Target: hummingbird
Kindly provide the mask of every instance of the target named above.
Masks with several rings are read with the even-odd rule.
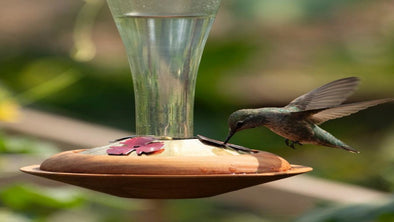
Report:
[[[328,132],[319,127],[319,125],[329,120],[339,118],[350,115],[364,109],[394,100],[393,98],[380,99],[346,104],[342,104],[355,90],[361,80],[356,77],[349,77],[333,81],[302,95],[293,100],[287,105],[283,107],[274,107],[251,109],[243,109],[235,111],[230,115],[228,120],[229,128],[229,133],[223,144],[225,145],[236,132],[246,129],[262,126],[266,127],[275,133],[285,138],[286,145],[294,149],[296,145],[311,144],[343,149],[355,153],[360,152],[335,137]]]

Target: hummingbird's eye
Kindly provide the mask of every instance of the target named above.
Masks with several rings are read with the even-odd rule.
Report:
[[[237,129],[238,128],[242,127],[242,126],[244,122],[242,121],[238,121],[236,124]]]

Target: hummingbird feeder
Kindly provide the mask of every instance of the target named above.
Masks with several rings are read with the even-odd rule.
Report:
[[[120,139],[108,145],[89,149],[73,150],[60,153],[49,158],[41,164],[20,168],[23,172],[122,197],[135,198],[170,199],[207,197],[308,172],[311,168],[289,164],[285,159],[267,152],[252,150],[232,144],[226,144],[201,136],[193,137],[193,108],[196,77],[203,49],[220,4],[220,0],[107,0],[110,9],[121,37],[126,48],[134,84],[136,107],[136,136]]]

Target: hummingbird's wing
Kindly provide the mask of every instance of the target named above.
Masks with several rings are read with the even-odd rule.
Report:
[[[388,98],[384,99],[381,99],[354,103],[337,106],[332,108],[324,109],[313,114],[307,119],[311,120],[314,123],[318,125],[321,124],[326,121],[350,115],[359,111],[365,109],[369,107],[378,105],[384,103],[394,101],[394,99],[392,98]],[[309,112],[312,113],[314,112]]]
[[[300,111],[312,110],[321,109],[337,106],[346,100],[346,98],[352,94],[356,88],[359,83],[359,78],[355,77],[348,77],[331,82],[326,84],[303,95],[298,97],[289,103],[285,108],[296,108]]]

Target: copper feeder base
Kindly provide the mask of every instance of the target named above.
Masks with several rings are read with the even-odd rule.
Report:
[[[40,165],[28,166],[21,168],[23,172],[117,196],[130,198],[165,199],[175,199],[208,197],[292,176],[311,171],[313,168],[296,165],[291,165],[284,159],[271,153],[261,151],[253,154],[240,154],[236,152],[204,144],[195,139],[186,141],[172,141],[167,144],[165,151],[157,155],[139,156],[134,155],[124,156],[114,156],[102,154],[109,147],[102,147],[85,150],[73,150],[60,153],[46,160]]]
[[[42,177],[82,187],[101,192],[121,197],[132,198],[161,199],[179,199],[208,197],[264,183],[289,177],[311,171],[313,168],[295,165],[289,170],[281,172],[262,173],[252,174],[219,174],[197,175],[153,175],[119,174],[98,174],[76,173],[70,173],[52,172],[40,170],[38,164],[21,168],[23,172]]]

